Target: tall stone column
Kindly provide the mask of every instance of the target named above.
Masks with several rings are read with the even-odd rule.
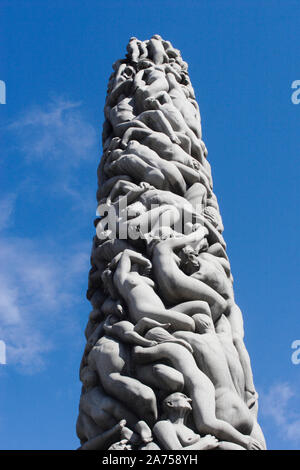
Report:
[[[207,160],[207,150],[202,138],[200,113],[189,77],[187,64],[171,43],[156,35],[146,42],[131,37],[125,58],[114,63],[108,85],[103,132],[103,154],[98,171],[98,217],[95,222],[96,232],[93,242],[87,296],[93,306],[85,332],[87,340],[80,369],[82,385],[77,430],[82,449],[126,449],[131,450],[168,449],[172,450],[243,449],[261,450],[265,448],[264,438],[257,421],[257,395],[254,385],[250,361],[244,342],[242,314],[234,299],[231,270],[222,233],[223,225],[213,186],[210,165]]]

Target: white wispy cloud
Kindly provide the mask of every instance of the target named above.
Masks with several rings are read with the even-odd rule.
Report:
[[[96,168],[90,169],[95,177],[92,179],[87,169],[90,161],[96,162],[99,151],[97,131],[85,117],[82,103],[58,97],[43,105],[28,108],[6,127],[18,156],[19,181],[13,192],[4,195],[0,201],[0,257],[0,339],[6,341],[8,366],[15,365],[24,372],[33,373],[38,371],[46,365],[48,353],[59,346],[65,337],[79,331],[79,319],[75,312],[78,305],[85,305],[84,293],[81,287],[86,285],[89,262],[90,240],[82,242],[79,235],[83,214],[89,212],[92,220],[95,210],[95,184]],[[7,229],[13,226],[13,212],[21,197],[29,209],[32,204],[34,210],[35,198],[45,201],[45,208],[52,197],[56,204],[58,198],[63,199],[69,218],[72,211],[72,226],[60,227],[60,233],[56,233],[55,213],[51,215],[51,233],[36,234],[36,239],[9,236]],[[72,240],[66,245],[62,245],[62,239]],[[78,234],[74,226],[79,227]]]
[[[74,307],[81,301],[79,288],[80,282],[87,275],[89,258],[88,253],[88,246],[69,247],[64,254],[57,256],[54,251],[49,252],[46,247],[36,246],[33,241],[19,238],[11,239],[0,238],[0,338],[5,341],[7,349],[7,364],[21,366],[25,372],[35,372],[41,368],[44,363],[44,354],[53,348],[61,334],[68,335],[78,327],[78,320]]]
[[[4,196],[0,201],[0,230],[2,230],[6,228],[10,225],[11,221],[11,216],[14,209],[14,206],[17,195],[16,193],[11,193]]]
[[[59,97],[46,104],[45,106],[36,106],[29,109],[7,127],[17,134],[21,151],[25,154],[28,160],[39,159],[56,160],[56,164],[65,165],[68,167],[75,165],[89,157],[97,144],[97,134],[94,128],[84,117],[80,109],[82,104]]]
[[[291,441],[295,443],[300,443],[300,412],[295,410],[295,403],[297,400],[297,389],[296,391],[290,383],[277,383],[270,387],[268,391],[260,393],[260,407],[262,415],[271,419],[276,426],[282,439]]]
[[[94,211],[96,184],[96,164],[100,149],[99,132],[87,119],[83,110],[84,108],[81,102],[68,100],[63,97],[57,97],[50,100],[44,105],[30,107],[22,113],[12,122],[6,126],[6,130],[13,138],[14,151],[18,151],[27,167],[26,179],[20,182],[20,186],[29,186],[30,191],[41,192],[47,190],[47,195],[57,198],[71,199],[74,210]],[[93,161],[93,177],[89,165]],[[47,180],[45,180],[45,169],[47,173]]]
[[[84,299],[79,287],[86,278],[88,270],[90,243],[83,244],[75,241],[71,246],[61,247],[49,240],[35,240],[18,237],[9,237],[2,234],[0,238],[0,339],[6,342],[8,366],[15,366],[23,372],[32,373],[39,371],[45,364],[46,354],[56,347],[61,337],[72,334],[78,327],[78,319],[75,307]],[[0,207],[5,207],[6,198],[0,202]],[[10,221],[12,218],[13,204],[10,208]]]

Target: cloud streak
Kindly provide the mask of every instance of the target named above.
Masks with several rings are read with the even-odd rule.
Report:
[[[5,194],[0,202],[0,339],[5,341],[7,349],[7,367],[14,365],[24,373],[35,373],[46,366],[48,354],[59,347],[68,338],[76,337],[80,334],[78,308],[86,308],[83,289],[86,285],[89,262],[90,240],[82,241],[79,234],[82,227],[82,215],[88,211],[92,219],[96,205],[89,170],[95,175],[95,168],[91,169],[88,165],[90,161],[94,164],[97,153],[98,137],[95,129],[84,116],[81,103],[59,97],[50,101],[44,106],[36,106],[28,109],[6,127],[15,146],[14,150],[16,154],[14,171],[19,173],[20,177],[14,191]],[[17,235],[8,234],[7,228],[13,228],[13,216],[15,204],[21,202],[30,213],[31,208],[36,219],[35,196],[37,201],[44,201],[44,211],[52,198],[47,232],[43,229],[35,231],[35,238],[27,238]],[[55,207],[57,199],[62,200],[64,209],[68,214],[68,221],[72,220],[72,227],[63,224],[56,218]]]
[[[17,195],[16,193],[9,193],[11,194],[7,194],[4,198],[0,200],[0,231],[6,229],[11,223],[11,217],[13,212],[16,199]]]
[[[271,387],[266,393],[261,393],[260,395],[261,411],[263,415],[271,419],[278,429],[278,431],[283,439],[291,441],[295,443],[300,443],[300,413],[293,410],[293,400],[298,397],[295,389],[288,383],[277,383]]]
[[[47,191],[47,197],[70,199],[75,210],[93,211],[92,204],[94,204],[96,187],[95,168],[93,166],[93,180],[91,174],[92,170],[88,163],[96,164],[95,160],[99,150],[98,141],[98,132],[92,124],[88,121],[84,115],[81,102],[68,100],[62,97],[57,97],[44,105],[31,107],[25,111],[5,128],[13,136],[14,148],[20,153],[27,176],[27,185],[25,180],[19,186],[30,186],[30,190],[41,193]]]
[[[46,354],[57,347],[61,339],[73,334],[78,328],[78,318],[76,314],[76,307],[85,301],[81,291],[81,285],[86,283],[88,269],[90,244],[75,242],[66,246],[61,246],[54,240],[46,239],[36,240],[10,236],[3,230],[13,223],[14,202],[16,198],[15,194],[9,194],[0,201],[0,233],[0,278],[0,339],[6,343],[7,359],[8,366],[14,365],[24,373],[36,373],[46,365]]]
[[[44,355],[51,350],[58,341],[61,335],[68,335],[77,328],[78,324],[75,307],[80,301],[78,286],[88,271],[88,247],[79,246],[69,248],[64,255],[43,249],[32,241],[20,238],[8,239],[2,238],[0,248],[0,338],[5,341],[7,348],[7,364],[21,366],[22,370],[29,373],[35,372],[44,366]]]
[[[66,100],[62,98],[56,98],[48,103],[45,107],[37,106],[30,109],[7,127],[15,132],[18,137],[21,151],[26,155],[27,160],[45,159],[49,161],[55,160],[58,164],[69,167],[78,165],[81,161],[90,157],[92,152],[97,144],[97,135],[93,126],[85,120],[80,109],[81,103]]]

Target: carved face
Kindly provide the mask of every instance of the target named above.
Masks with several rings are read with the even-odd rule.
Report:
[[[197,257],[197,254],[193,248],[189,246],[185,246],[179,253],[179,256],[181,260],[181,268],[186,274],[190,275],[198,271],[200,266],[199,261]]]
[[[191,404],[192,400],[182,393],[176,392],[167,397],[164,401],[164,402],[166,409],[186,409],[190,410],[192,409]]]

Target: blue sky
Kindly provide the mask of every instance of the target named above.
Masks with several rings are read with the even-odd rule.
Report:
[[[156,33],[171,41],[189,64],[190,75],[200,107],[204,136],[214,177],[214,188],[219,200],[235,283],[236,299],[244,314],[247,346],[251,356],[256,385],[261,397],[260,420],[270,449],[300,449],[300,366],[291,363],[291,343],[300,338],[299,305],[299,149],[300,105],[291,104],[292,82],[300,78],[299,59],[300,9],[298,1],[256,0],[182,0],[65,1],[1,0],[1,48],[0,79],[5,81],[7,89],[6,104],[0,106],[1,161],[0,228],[0,339],[7,343],[7,365],[0,365],[0,445],[2,449],[73,449],[78,445],[75,428],[80,388],[78,369],[85,341],[83,332],[91,308],[85,298],[95,211],[96,171],[101,154],[100,140],[105,93],[112,62],[124,56],[127,42],[132,35],[144,40]]]

